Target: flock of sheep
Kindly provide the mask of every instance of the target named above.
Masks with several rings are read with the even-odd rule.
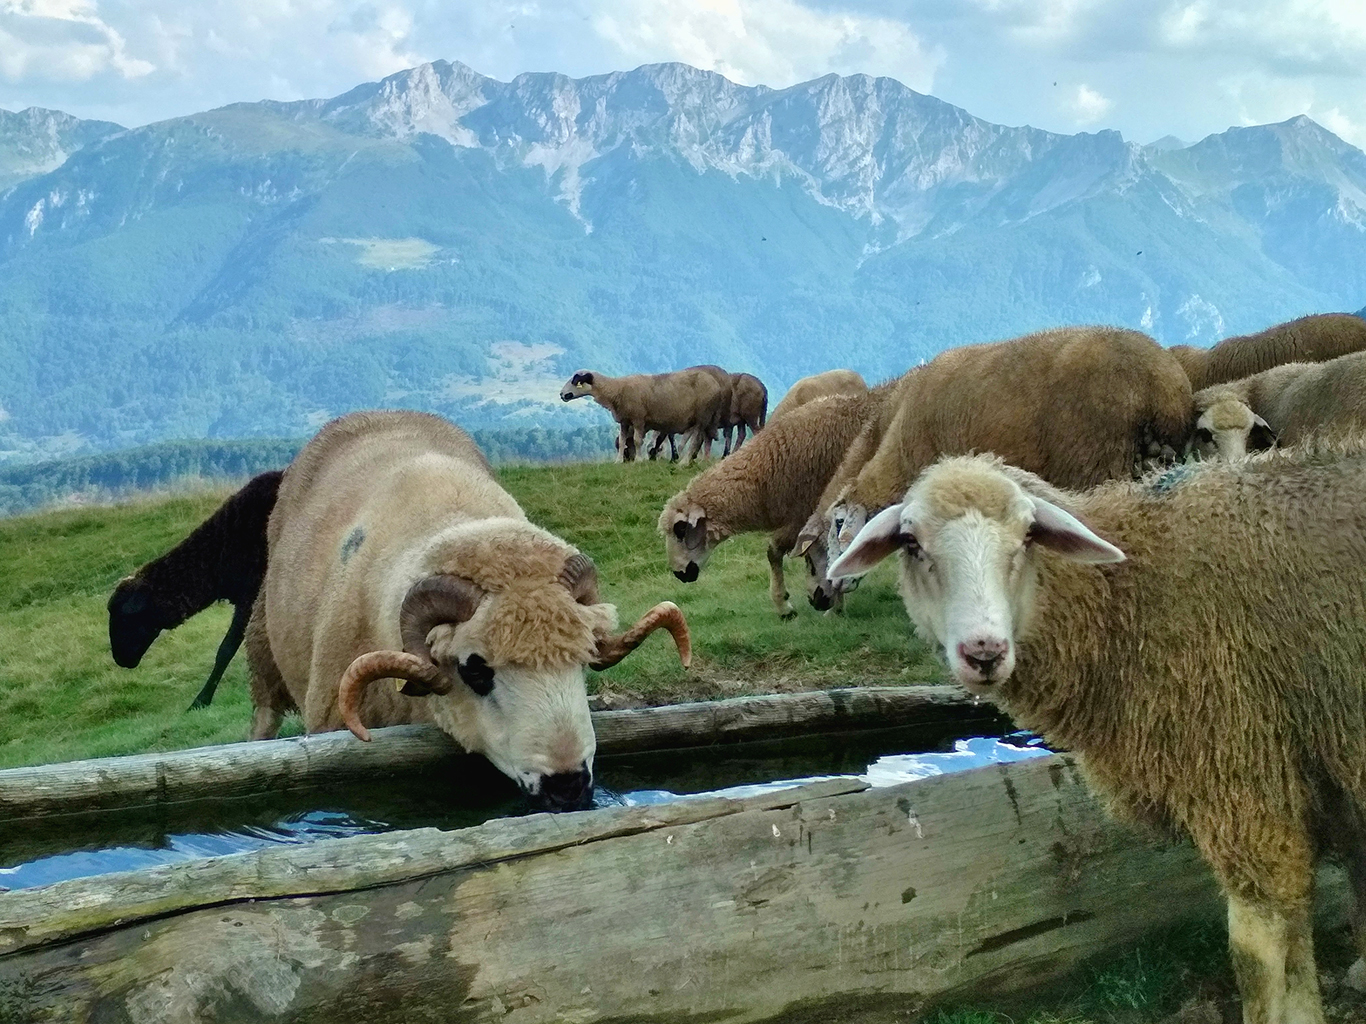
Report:
[[[728,426],[757,431],[670,499],[659,518],[670,569],[684,582],[696,580],[717,544],[742,531],[770,532],[771,601],[783,617],[794,613],[783,579],[784,556],[804,557],[812,605],[837,609],[852,582],[895,553],[906,610],[921,635],[941,646],[951,674],[969,691],[996,698],[1020,724],[1077,753],[1090,782],[1118,813],[1191,836],[1228,895],[1230,941],[1247,1023],[1322,1023],[1310,917],[1314,863],[1326,852],[1343,857],[1355,896],[1357,944],[1366,958],[1366,430],[1366,320],[1336,314],[1310,317],[1202,350],[1163,347],[1133,330],[1072,327],[954,350],[871,389],[847,370],[800,381],[767,419],[744,412],[736,379],[712,366],[647,378],[574,373],[561,397],[592,396],[618,419],[622,459],[689,435],[692,459]],[[135,664],[156,636],[221,597],[238,607],[206,694],[244,633],[251,664],[254,737],[273,737],[285,712],[299,710],[309,731],[431,721],[497,765],[543,807],[568,810],[590,803],[594,746],[583,672],[618,662],[656,628],[672,633],[685,666],[691,653],[687,626],[676,606],[664,601],[620,634],[589,557],[528,521],[464,431],[437,417],[407,412],[354,413],[325,426],[284,473],[254,479],[180,546],[121,582],[109,602],[111,644],[119,664]]]

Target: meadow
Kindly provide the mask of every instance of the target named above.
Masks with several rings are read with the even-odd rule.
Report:
[[[179,542],[227,496],[225,489],[0,519],[0,767],[179,748],[244,739],[251,714],[244,654],[235,658],[210,708],[188,712],[230,618],[230,606],[217,605],[156,640],[136,670],[115,667],[108,650],[106,600],[120,578]],[[656,637],[616,668],[589,676],[589,689],[613,706],[860,684],[922,683],[941,679],[937,658],[913,637],[895,590],[890,566],[883,566],[849,597],[844,615],[821,615],[805,602],[802,562],[788,561],[789,588],[800,613],[794,621],[780,621],[767,598],[766,535],[743,535],[720,546],[698,583],[680,584],[667,570],[656,522],[661,506],[696,470],[662,463],[584,464],[500,469],[500,479],[533,519],[590,553],[598,565],[605,599],[616,603],[626,623],[661,599],[673,600],[685,610],[694,635],[693,669],[682,670],[666,637]],[[284,734],[299,731],[297,720],[290,720]]]

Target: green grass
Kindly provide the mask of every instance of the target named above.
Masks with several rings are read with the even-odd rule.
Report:
[[[250,717],[245,658],[239,653],[208,710],[185,710],[202,684],[229,619],[230,607],[218,605],[157,640],[136,670],[118,669],[109,655],[105,603],[118,579],[177,543],[216,507],[224,493],[210,492],[116,505],[0,519],[0,767],[236,741],[244,737]],[[665,637],[654,638],[620,666],[590,678],[590,687],[649,702],[862,683],[908,683],[939,679],[938,664],[912,636],[892,581],[891,566],[883,566],[849,599],[844,616],[821,616],[806,605],[801,562],[789,562],[789,585],[800,613],[794,622],[780,622],[768,601],[764,535],[745,535],[720,546],[698,583],[682,585],[667,570],[655,520],[666,498],[683,487],[693,471],[664,464],[591,464],[502,470],[500,477],[534,520],[587,551],[598,564],[605,599],[617,604],[626,623],[660,599],[674,599],[688,615],[694,637],[694,667],[683,672]]]
[[[1232,1001],[1234,985],[1228,960],[1226,932],[1220,927],[1192,926],[1153,936],[1137,946],[1092,961],[1063,982],[1008,1008],[961,1007],[940,1009],[929,1016],[925,1024],[1157,1024],[1170,1018],[1184,1004],[1200,998],[1220,1004]]]

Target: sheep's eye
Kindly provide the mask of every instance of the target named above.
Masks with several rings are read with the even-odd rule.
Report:
[[[837,533],[843,530],[845,519],[841,517],[837,517],[834,521],[834,529]]]
[[[494,684],[494,671],[480,655],[472,654],[462,663],[458,663],[457,667],[460,677],[470,688],[473,692],[480,696],[486,696],[492,691]]]
[[[902,549],[910,556],[922,561],[927,557],[924,552],[917,539],[913,535],[903,534],[900,537]]]
[[[1198,428],[1195,432],[1195,437],[1197,442],[1203,444],[1209,444],[1214,442],[1212,431],[1206,428]]]
[[[684,539],[686,531],[686,524],[681,520],[674,523],[673,532],[676,538],[680,540]]]

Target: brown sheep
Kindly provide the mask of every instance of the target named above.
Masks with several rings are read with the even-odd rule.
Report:
[[[1190,382],[1176,358],[1144,334],[1120,328],[1089,326],[1045,331],[1006,341],[951,349],[906,375],[900,387],[895,415],[876,451],[825,514],[824,528],[831,557],[844,549],[871,515],[895,502],[918,473],[940,456],[988,450],[1061,486],[1079,488],[1140,475],[1152,459],[1174,461],[1184,450],[1192,428],[1193,408]],[[832,581],[821,581],[816,589],[840,590]]]
[[[1247,1023],[1323,1024],[1310,915],[1316,858],[1333,851],[1343,855],[1354,896],[1357,950],[1366,956],[1366,511],[1366,446],[1359,437],[1292,448],[1243,462],[1185,465],[1143,482],[1112,482],[1085,493],[1062,493],[1039,478],[986,456],[947,458],[923,473],[904,498],[871,520],[830,572],[860,573],[897,551],[905,609],[923,639],[941,646],[953,675],[972,694],[996,699],[1017,723],[1076,753],[1089,782],[1120,815],[1190,834],[1228,896],[1230,945]]]
[[[666,503],[659,520],[669,564],[677,579],[693,583],[717,545],[740,532],[773,531],[767,554],[771,576],[770,597],[780,616],[791,619],[795,614],[784,586],[782,558],[789,553],[824,486],[863,421],[870,399],[866,394],[814,400],[768,426],[741,450],[695,477]]]
[[[1321,427],[1366,427],[1366,350],[1319,363],[1288,363],[1240,380],[1208,387],[1195,395],[1196,427],[1192,445],[1204,455],[1216,454],[1229,461],[1280,444],[1296,444]]]
[[[273,738],[285,713],[299,707],[308,733],[348,727],[363,740],[369,725],[435,722],[469,752],[482,753],[539,804],[553,811],[584,806],[591,800],[594,741],[583,670],[614,665],[656,628],[670,628],[687,664],[688,636],[680,611],[666,601],[652,609],[628,632],[614,636],[616,609],[598,599],[597,574],[591,561],[564,541],[529,523],[513,498],[497,484],[480,450],[463,430],[438,417],[412,411],[354,413],[327,424],[286,469],[268,528],[268,569],[248,627],[255,738]],[[406,680],[401,690],[370,684],[383,679]]]
[[[613,415],[620,427],[620,449],[623,462],[633,461],[644,446],[645,433],[652,430],[660,432],[661,436],[694,431],[688,461],[694,461],[705,442],[709,447],[728,397],[711,373],[703,369],[694,368],[664,374],[612,377],[586,369],[575,372],[562,388],[560,396],[565,403],[589,395]]]
[[[190,708],[208,707],[219,682],[243,640],[251,610],[266,570],[267,522],[275,502],[282,473],[277,470],[259,474],[231,496],[181,543],[120,581],[108,601],[110,647],[115,662],[123,668],[134,668],[161,631],[175,628],[216,601],[225,600],[234,605],[234,616],[217,652],[213,669]]]
[[[855,371],[844,369],[836,369],[798,379],[768,416],[772,420],[816,398],[843,394],[852,395],[866,392],[868,387],[863,377]]]
[[[747,427],[751,434],[757,434],[765,425],[767,417],[768,390],[759,378],[747,373],[732,374],[732,397],[727,420],[727,428],[734,428],[736,432],[734,450],[731,446],[728,432],[723,455],[728,455],[744,443]]]
[[[1366,350],[1366,320],[1351,314],[1332,313],[1307,316],[1272,327],[1255,334],[1227,338],[1209,349],[1175,345],[1169,350],[1187,372],[1194,390],[1251,376],[1285,363],[1294,362],[1321,362],[1354,352]]]

